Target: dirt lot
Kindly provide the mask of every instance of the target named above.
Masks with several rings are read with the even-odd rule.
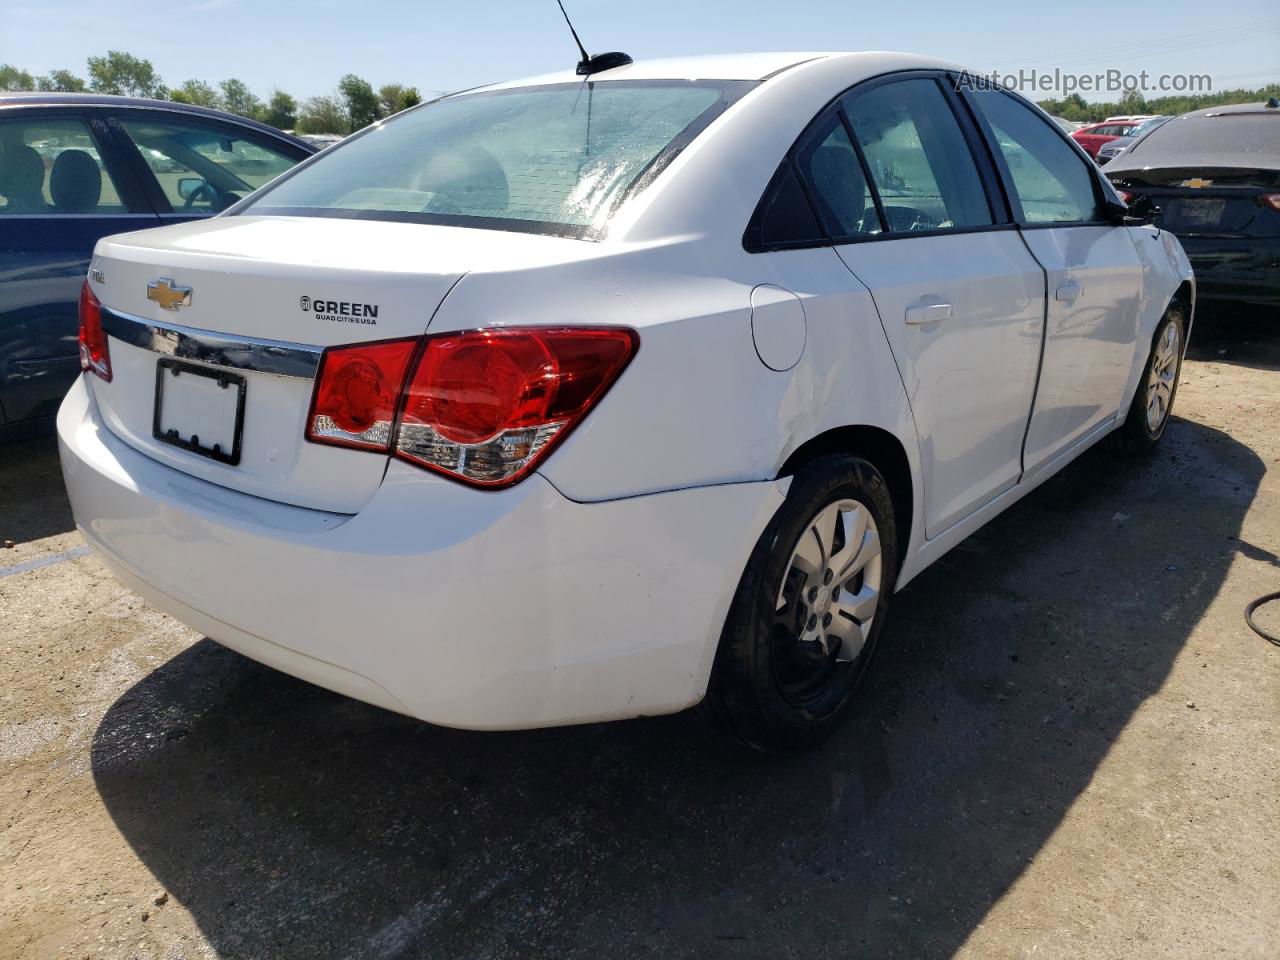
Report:
[[[1200,325],[1168,437],[1155,457],[1136,463],[1096,450],[948,556],[900,595],[862,714],[822,750],[783,760],[746,754],[707,734],[692,715],[525,734],[482,735],[434,728],[313,688],[222,649],[136,601],[85,554],[69,515],[51,442],[0,448],[0,536],[17,542],[0,554],[0,958],[661,957],[1272,958],[1280,953],[1280,651],[1248,632],[1240,615],[1247,600],[1280,587],[1280,334],[1213,332]]]

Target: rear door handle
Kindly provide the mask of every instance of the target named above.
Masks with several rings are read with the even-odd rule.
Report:
[[[1084,291],[1083,287],[1076,280],[1067,280],[1056,289],[1056,300],[1070,302],[1075,300],[1082,296]]]
[[[907,306],[905,313],[905,322],[912,325],[930,323],[947,319],[952,316],[952,306],[948,303],[929,303]]]

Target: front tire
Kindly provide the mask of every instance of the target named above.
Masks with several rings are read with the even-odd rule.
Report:
[[[719,731],[759,750],[774,751],[797,749],[817,744],[831,732],[847,712],[871,662],[898,570],[897,532],[892,501],[882,474],[868,461],[849,455],[832,455],[814,461],[796,475],[786,499],[761,536],[746,566],[725,624],[702,711]]]
[[[1168,423],[1177,389],[1186,342],[1186,318],[1184,305],[1175,300],[1169,307],[1156,330],[1151,351],[1125,421],[1117,434],[1118,447],[1128,454],[1143,454],[1151,451],[1162,437]]]

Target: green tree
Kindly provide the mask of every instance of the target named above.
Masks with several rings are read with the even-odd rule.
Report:
[[[298,106],[296,101],[293,97],[278,89],[274,89],[263,113],[262,119],[269,124],[283,130],[294,129],[298,123]]]
[[[1040,106],[1050,113],[1062,116],[1075,121],[1096,122],[1113,115],[1140,113],[1175,116],[1184,113],[1209,107],[1230,104],[1265,102],[1269,97],[1280,96],[1280,83],[1274,83],[1255,90],[1234,89],[1205,94],[1181,94],[1155,99],[1145,99],[1135,91],[1129,91],[1117,102],[1087,103],[1076,93],[1061,101],[1053,100],[1040,101]]]
[[[83,92],[87,90],[87,85],[83,79],[68,70],[59,69],[51,71],[48,75],[38,78],[36,82],[38,90],[50,92]]]
[[[29,91],[35,89],[35,81],[30,73],[9,64],[0,64],[0,91]]]
[[[172,101],[214,108],[220,108],[222,100],[217,91],[209,84],[203,81],[195,79],[189,79],[183,83],[181,87],[169,90],[169,96]]]
[[[296,132],[315,134],[346,134],[349,130],[349,118],[343,104],[335,97],[322,96],[310,98],[302,103],[297,119]]]
[[[353,74],[347,74],[340,80],[338,90],[347,115],[348,125],[345,132],[354,132],[379,119],[382,115],[379,99],[368,82]]]
[[[379,88],[378,95],[382,116],[389,116],[416,105],[422,102],[422,97],[416,87],[405,87],[399,84],[390,84]]]
[[[263,103],[252,93],[244,82],[235,78],[231,78],[220,83],[222,94],[223,109],[235,114],[246,117],[257,118],[263,109]]]
[[[93,91],[101,93],[165,99],[166,91],[152,64],[148,61],[120,51],[109,51],[105,57],[88,57],[89,86]]]
[[[1125,114],[1140,114],[1148,112],[1146,103],[1142,95],[1136,90],[1126,90],[1121,97],[1119,104],[1119,112]]]

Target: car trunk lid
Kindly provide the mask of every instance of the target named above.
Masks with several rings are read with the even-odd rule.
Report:
[[[342,513],[356,513],[381,484],[387,458],[372,453],[306,442],[304,435],[318,361],[323,347],[423,335],[438,305],[461,276],[495,257],[506,261],[548,256],[546,245],[578,242],[446,227],[339,219],[233,217],[111,237],[98,244],[90,272],[90,287],[101,302],[109,340],[112,380],[89,377],[98,407],[109,429],[131,446],[178,470],[251,495]]]
[[[1112,178],[1118,187],[1134,195],[1148,195],[1159,209],[1155,224],[1180,236],[1263,237],[1280,237],[1280,212],[1271,199],[1280,189],[1280,174],[1266,169],[1183,167],[1171,167],[1128,172]]]

